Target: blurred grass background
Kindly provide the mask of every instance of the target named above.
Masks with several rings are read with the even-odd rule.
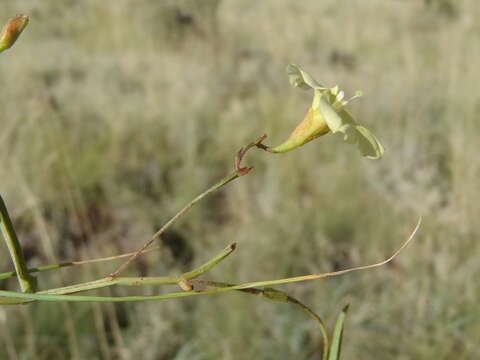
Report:
[[[233,241],[240,245],[235,254],[211,272],[208,278],[236,282],[269,279],[334,270],[382,260],[401,244],[421,214],[425,222],[415,242],[391,265],[370,272],[282,287],[321,314],[331,328],[344,303],[351,303],[344,342],[344,359],[479,359],[479,226],[479,120],[480,8],[477,0],[357,0],[293,1],[283,0],[85,1],[19,0],[2,3],[1,23],[16,13],[30,14],[31,23],[14,48],[0,57],[1,94],[0,99],[0,187],[26,250],[29,266],[117,254],[136,249],[186,202],[230,171],[235,150],[266,131],[273,146],[284,140],[303,115],[311,99],[310,94],[290,87],[284,69],[289,62],[298,63],[329,87],[337,84],[349,94],[360,88],[366,95],[352,106],[352,112],[383,141],[387,153],[379,163],[362,159],[355,149],[330,135],[280,157],[252,150],[245,162],[256,166],[253,172],[201,203],[164,237],[161,250],[144,256],[129,272],[153,275],[181,272],[201,263]],[[0,308],[0,358],[11,359],[289,359],[318,359],[322,339],[316,325],[296,308],[237,293],[182,300],[135,304],[40,304]],[[115,270],[115,263],[39,274],[41,288],[94,279]],[[167,290],[158,288],[133,289],[111,288],[99,292],[106,295],[151,294]],[[12,269],[6,250],[2,247],[1,272]],[[0,282],[2,289],[17,289],[14,280]]]

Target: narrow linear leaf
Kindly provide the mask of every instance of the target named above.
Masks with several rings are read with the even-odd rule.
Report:
[[[344,324],[346,317],[349,305],[346,305],[341,312],[338,317],[336,323],[333,335],[332,342],[329,354],[329,360],[339,360],[340,358],[341,349],[343,336]]]

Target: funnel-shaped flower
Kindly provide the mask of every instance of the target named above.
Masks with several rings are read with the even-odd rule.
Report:
[[[379,159],[382,155],[384,151],[383,147],[373,134],[367,129],[356,122],[349,113],[345,110],[345,106],[353,99],[361,96],[361,93],[357,93],[354,97],[347,101],[343,100],[344,96],[344,91],[339,91],[338,86],[331,88],[323,87],[297,65],[291,64],[287,67],[290,83],[295,87],[299,87],[303,89],[314,89],[314,97],[312,105],[309,109],[304,119],[297,127],[286,141],[280,145],[269,150],[276,153],[281,153],[289,151],[301,146],[314,139],[330,132],[334,133],[341,132],[345,141],[352,144],[357,144],[360,151],[363,156],[373,159]]]
[[[13,18],[9,20],[3,28],[0,34],[0,52],[1,52],[9,48],[13,45],[24,29],[27,26],[29,19],[27,16],[18,16]]]

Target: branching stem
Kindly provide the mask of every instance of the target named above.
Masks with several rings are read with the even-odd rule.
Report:
[[[248,144],[239,150],[235,158],[234,168],[234,172],[221,180],[217,183],[206,190],[192,200],[186,205],[160,228],[140,249],[125,262],[114,272],[110,276],[112,279],[117,277],[150,246],[158,238],[174,223],[186,213],[197,203],[210,194],[218,190],[232,181],[247,174],[253,167],[241,167],[241,162],[247,151],[254,147],[258,147],[267,136],[264,134],[256,139],[255,141]]]
[[[212,259],[195,269],[177,276],[149,277],[120,277],[114,278],[108,277],[92,281],[59,288],[46,290],[38,292],[37,294],[53,294],[58,295],[75,293],[117,285],[131,286],[154,285],[183,284],[203,274],[222,261],[235,250],[237,244],[233,243]]]
[[[328,357],[329,345],[328,332],[324,323],[320,316],[307,306],[298,300],[279,290],[274,291],[282,295],[283,295],[284,302],[294,304],[300,307],[305,313],[316,321],[319,326],[323,339],[323,347],[322,360],[326,360]],[[234,284],[214,281],[204,280],[200,280],[192,280],[191,283],[195,285],[197,284],[207,286],[219,288],[232,287],[237,286]],[[249,288],[247,289],[240,289],[236,291],[238,291],[250,294],[271,298],[268,293],[265,289],[255,288]]]
[[[180,292],[157,295],[141,296],[128,296],[122,297],[100,296],[62,295],[46,293],[40,294],[28,294],[9,291],[0,291],[0,304],[16,304],[34,301],[34,300],[47,301],[86,302],[127,302],[150,301],[169,299],[218,293],[236,290],[240,290],[256,288],[312,280],[336,276],[352,272],[374,268],[382,266],[391,261],[411,242],[419,228],[421,223],[421,218],[408,238],[397,251],[396,251],[388,258],[380,262],[368,265],[355,267],[343,270],[328,273],[316,274],[273,280],[250,282],[232,286],[198,291]],[[102,279],[105,284],[112,284],[113,279],[109,277]],[[82,291],[76,287],[74,292]],[[47,291],[58,291],[61,289],[53,289]],[[204,266],[198,268],[206,271]],[[94,286],[98,283],[92,282],[88,283],[89,284],[95,283]],[[126,281],[132,281],[128,277]],[[200,275],[194,271],[192,273]],[[137,280],[142,278],[136,278]]]
[[[132,256],[135,252],[120,254],[118,255],[100,258],[91,259],[66,262],[64,262],[57,264],[46,265],[32,268],[27,268],[29,273],[43,272],[44,271],[53,270],[61,268],[81,265],[116,260]],[[17,275],[15,271],[9,271],[11,272],[0,273],[0,280],[6,279]],[[156,250],[160,248],[159,246],[145,250],[144,253]]]

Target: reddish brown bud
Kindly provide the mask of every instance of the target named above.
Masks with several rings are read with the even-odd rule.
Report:
[[[9,48],[13,45],[27,25],[30,19],[26,16],[21,15],[13,18],[9,20],[3,28],[0,34],[0,52],[1,52]]]

